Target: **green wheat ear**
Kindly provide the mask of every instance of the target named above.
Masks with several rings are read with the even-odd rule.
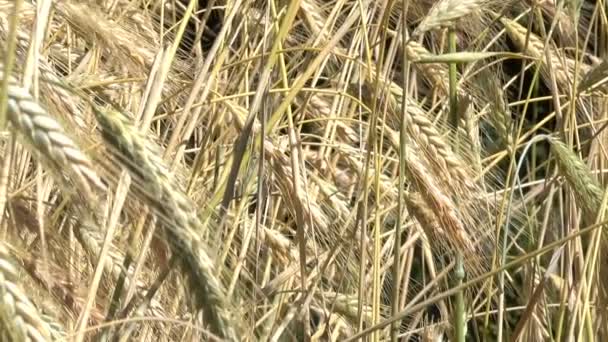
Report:
[[[602,201],[603,191],[598,181],[593,177],[590,169],[565,143],[555,139],[551,139],[551,148],[554,153],[560,171],[565,177],[572,188],[587,214],[592,215],[594,218],[600,207]]]
[[[235,341],[239,340],[230,312],[228,302],[221,281],[217,278],[214,263],[207,253],[207,247],[201,237],[204,228],[198,217],[193,203],[185,194],[178,183],[170,177],[168,170],[160,156],[162,156],[151,149],[152,145],[128,120],[124,115],[116,111],[96,108],[95,113],[105,142],[110,146],[109,150],[119,160],[128,160],[124,164],[136,181],[142,185],[143,197],[149,206],[155,209],[161,222],[168,228],[169,244],[175,254],[181,258],[184,269],[190,278],[197,308],[203,311],[211,327],[213,333],[226,340]]]

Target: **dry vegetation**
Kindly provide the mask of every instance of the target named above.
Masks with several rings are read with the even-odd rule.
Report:
[[[608,282],[605,228],[607,147],[608,8],[603,1],[579,0],[384,0],[232,0],[0,0],[0,341],[189,341],[193,340],[438,341],[602,341],[608,339]]]

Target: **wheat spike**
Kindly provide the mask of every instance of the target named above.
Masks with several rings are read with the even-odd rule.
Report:
[[[0,245],[0,291],[1,303],[0,314],[5,331],[13,341],[35,341],[40,342],[47,341],[51,341],[53,336],[57,336],[58,332],[62,330],[57,323],[53,323],[53,329],[45,320],[23,290],[19,285],[20,276],[17,268],[8,248],[2,242]]]
[[[451,182],[452,186],[460,184],[459,189],[475,189],[475,185],[472,181],[468,171],[463,161],[459,158],[448,144],[442,134],[438,131],[437,127],[427,116],[427,115],[417,103],[408,98],[408,113],[405,117],[408,134],[419,146],[425,155],[425,159],[432,165],[435,165],[444,172],[437,174],[443,177],[447,177],[447,182]],[[393,82],[389,82],[388,100],[391,106],[393,114],[400,113],[399,109],[402,96],[402,91],[400,87]],[[363,93],[365,99],[369,104],[375,95],[372,89],[366,83]],[[458,184],[454,183],[456,180]]]
[[[138,44],[133,44],[133,42],[141,38],[119,26],[107,19],[103,13],[90,4],[82,4],[75,2],[65,1],[55,3],[56,9],[69,21],[72,26],[76,28],[86,37],[95,37],[101,40],[113,53],[117,53],[124,56],[126,60],[132,61],[136,67],[152,64],[154,57],[154,53]]]
[[[52,166],[54,171],[59,173],[63,170],[69,170],[73,177],[74,182],[82,189],[88,198],[95,199],[98,192],[106,188],[91,165],[89,158],[83,154],[74,142],[65,132],[61,125],[53,118],[33,99],[28,90],[19,86],[12,76],[9,80],[8,95],[8,118],[17,131],[22,134],[41,156]],[[0,78],[6,77],[1,73]]]
[[[415,192],[406,194],[405,198],[408,210],[416,219],[420,224],[425,232],[426,235],[430,237],[435,237],[442,241],[447,238],[449,238],[439,224],[432,211],[428,206],[420,194]],[[435,241],[433,238],[431,241]]]
[[[436,229],[432,234],[440,237],[445,236],[444,241],[467,257],[467,262],[471,265],[468,268],[476,272],[480,270],[478,250],[476,242],[477,238],[471,235],[466,227],[470,220],[466,217],[467,213],[462,213],[455,204],[440,188],[430,175],[430,173],[425,166],[414,154],[409,153],[407,163],[407,176],[415,185],[423,201],[413,202],[417,198],[410,198],[410,204],[418,204],[415,208],[414,213],[419,213],[416,217],[420,219],[420,224],[426,224],[428,228]],[[423,210],[425,207],[434,213],[434,221],[430,215],[428,210]],[[474,232],[479,227],[473,227]],[[426,206],[422,205],[424,202]]]
[[[39,60],[39,64],[42,81],[41,85],[43,97],[66,111],[80,127],[85,128],[85,119],[82,112],[60,79],[55,73],[50,65],[43,60]],[[86,218],[91,216],[82,211],[82,216],[86,222],[78,227],[77,234],[80,242],[91,259],[95,259],[101,250],[104,232],[94,218]],[[99,178],[90,167],[90,162],[86,161],[83,153],[79,153],[76,146],[72,144],[68,146],[64,153],[74,156],[79,156],[77,160],[69,160],[78,171],[82,171],[84,175],[90,177],[89,181],[99,190],[105,189],[105,185],[100,182]],[[104,267],[114,280],[118,279],[122,272],[121,260],[125,258],[116,247],[112,246],[111,258],[107,258]],[[34,105],[22,105],[21,110],[31,118],[20,118],[21,121],[32,121],[37,122],[44,119],[31,119],[36,115],[45,115]],[[19,31],[17,36],[20,53],[24,54],[27,49],[29,37],[23,32]],[[55,137],[61,137],[61,129],[57,123],[40,127],[50,131],[49,140]],[[150,313],[163,318],[161,306],[157,301],[152,301]],[[54,165],[61,170],[65,157],[56,159],[46,158]],[[88,204],[88,210],[95,215],[95,208],[98,203],[94,202],[89,203],[84,200],[83,204]],[[57,138],[51,145],[55,146],[66,142],[70,139],[66,135],[57,142]],[[21,88],[17,87],[14,92],[20,94],[21,99],[25,91]],[[42,150],[42,156],[51,156],[46,150]],[[88,198],[93,198],[89,190],[85,187]],[[137,288],[143,291],[143,284],[138,284]],[[129,279],[125,279],[126,287],[129,283]],[[34,136],[40,136],[40,133],[33,133]],[[51,149],[56,151],[58,146]],[[37,149],[40,145],[34,144]],[[86,177],[77,177],[81,180]],[[79,186],[83,182],[77,182]],[[14,79],[10,82],[15,84]],[[45,120],[49,121],[50,116]]]
[[[551,146],[556,158],[559,168],[566,178],[568,182],[581,202],[583,207],[588,214],[595,217],[601,205],[603,195],[603,191],[597,180],[593,177],[589,168],[565,143],[555,139],[551,139]]]
[[[33,99],[27,90],[19,86],[12,76],[9,81],[8,96],[8,109],[9,119],[15,128],[26,137],[27,141],[47,164],[51,165],[54,171],[53,175],[60,175],[63,170],[69,170],[75,184],[89,200],[78,202],[86,207],[81,216],[86,222],[80,226],[76,232],[80,242],[91,259],[96,258],[101,250],[104,232],[100,227],[95,216],[99,212],[95,209],[98,204],[97,195],[98,191],[105,191],[105,186],[91,166],[89,159],[67,135],[59,123],[43,108]],[[84,127],[85,123],[83,114],[63,85],[60,79],[46,62],[41,60],[39,64],[43,81],[41,87],[45,90],[41,96],[63,108],[79,126]],[[114,280],[118,279],[122,272],[121,260],[125,259],[114,245],[110,257],[106,259],[104,267]],[[18,31],[17,40],[19,52],[24,55],[28,45],[28,37],[23,31]],[[150,311],[156,316],[163,311],[157,302],[153,301]],[[129,285],[129,279],[125,279],[125,284]],[[138,284],[139,289],[143,288],[142,284]],[[2,35],[7,33],[1,30]]]
[[[447,83],[448,69],[445,64],[431,63],[415,63],[414,65],[417,70],[419,70],[423,77],[427,79],[431,86],[434,86],[446,95],[448,87]],[[421,44],[414,41],[409,41],[405,47],[407,56],[410,60],[414,62],[419,60],[426,55],[432,54]]]
[[[547,51],[549,59],[551,63],[551,70],[546,62],[545,49],[545,44],[538,36],[533,33],[528,33],[528,29],[517,22],[506,18],[500,18],[501,22],[504,26],[509,36],[517,46],[521,50],[535,58],[541,61],[542,68],[541,70],[546,83],[550,84],[550,72],[554,73],[557,84],[564,89],[568,89],[569,85],[574,78],[567,65],[567,61],[565,65],[563,60],[553,46],[550,46]]]
[[[475,11],[481,9],[489,0],[440,0],[433,7],[417,28],[415,32],[421,33],[441,27],[444,27],[453,24],[453,22],[461,18],[470,14]]]
[[[169,243],[174,253],[181,256],[185,268],[190,275],[198,308],[203,310],[206,318],[209,322],[213,333],[225,339],[232,340],[238,340],[238,335],[232,324],[223,288],[220,281],[216,276],[214,264],[207,253],[205,244],[201,238],[203,228],[191,201],[183,192],[177,182],[171,180],[167,169],[160,158],[160,153],[151,152],[149,144],[126,119],[122,114],[112,111],[104,111],[96,109],[95,111],[104,139],[113,148],[112,153],[119,153],[116,157],[123,161],[128,160],[124,164],[135,179],[141,182],[145,198],[148,200],[148,204],[156,210],[167,227],[170,235]]]

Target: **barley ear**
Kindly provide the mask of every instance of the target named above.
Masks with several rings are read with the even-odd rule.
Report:
[[[551,139],[551,147],[556,159],[559,169],[571,186],[582,205],[584,210],[590,215],[595,216],[599,209],[602,201],[603,191],[597,180],[593,176],[588,166],[564,143],[555,139]]]

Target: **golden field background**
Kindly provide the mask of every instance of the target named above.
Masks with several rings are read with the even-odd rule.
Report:
[[[607,139],[608,7],[603,1],[465,0],[253,0],[36,0],[0,1],[0,341],[303,341],[600,341],[608,339],[605,237]]]

